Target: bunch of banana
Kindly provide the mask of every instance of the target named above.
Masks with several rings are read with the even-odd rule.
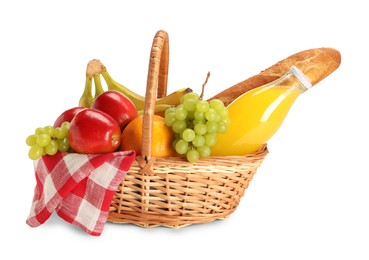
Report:
[[[79,106],[87,107],[91,107],[92,104],[97,96],[104,92],[100,76],[102,76],[106,83],[108,90],[113,90],[118,91],[122,93],[130,99],[134,104],[139,114],[142,114],[143,112],[145,101],[145,97],[140,95],[129,89],[123,85],[114,80],[108,72],[105,66],[98,60],[94,59],[89,62],[87,66],[86,72],[86,76],[85,87],[82,95],[79,101]],[[181,98],[187,93],[192,92],[191,88],[181,88],[164,97],[157,99],[155,103],[155,114],[162,114],[168,108],[172,106],[178,106],[181,102]],[[95,92],[93,96],[92,89],[93,81],[95,84]]]

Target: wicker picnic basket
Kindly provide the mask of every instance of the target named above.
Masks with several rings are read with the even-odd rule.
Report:
[[[168,73],[169,51],[168,33],[160,29],[155,35],[152,46],[149,64],[143,120],[143,132],[142,155],[136,157],[126,176],[117,189],[110,206],[108,221],[115,223],[129,223],[144,227],[164,226],[174,228],[182,227],[193,224],[204,223],[219,219],[223,219],[233,213],[239,204],[240,200],[253,177],[268,152],[266,145],[254,154],[242,156],[229,156],[217,157],[213,156],[199,160],[194,164],[181,157],[174,157],[156,158],[151,156],[152,120],[156,98],[166,96]]]

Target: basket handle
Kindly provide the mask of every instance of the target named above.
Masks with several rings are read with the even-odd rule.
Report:
[[[166,95],[167,89],[168,72],[169,56],[169,41],[167,31],[159,30],[156,34],[153,40],[150,56],[147,81],[145,100],[145,104],[143,116],[142,135],[142,150],[141,154],[146,163],[150,161],[151,157],[152,133],[153,118],[155,106],[155,104],[157,97],[162,97]]]

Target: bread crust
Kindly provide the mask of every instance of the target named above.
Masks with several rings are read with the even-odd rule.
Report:
[[[282,76],[293,66],[295,66],[301,70],[310,80],[313,86],[325,78],[339,67],[341,62],[341,55],[339,51],[333,48],[321,47],[323,48],[317,48],[305,50],[294,54],[280,61],[259,73],[220,92],[208,100],[217,98],[223,101],[226,107],[227,106],[240,95],[252,89],[274,81]]]

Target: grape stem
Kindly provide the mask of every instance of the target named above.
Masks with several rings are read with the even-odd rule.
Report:
[[[202,90],[200,96],[201,101],[203,98],[205,86],[207,83],[210,76],[210,70],[207,74],[205,81],[202,85]]]

